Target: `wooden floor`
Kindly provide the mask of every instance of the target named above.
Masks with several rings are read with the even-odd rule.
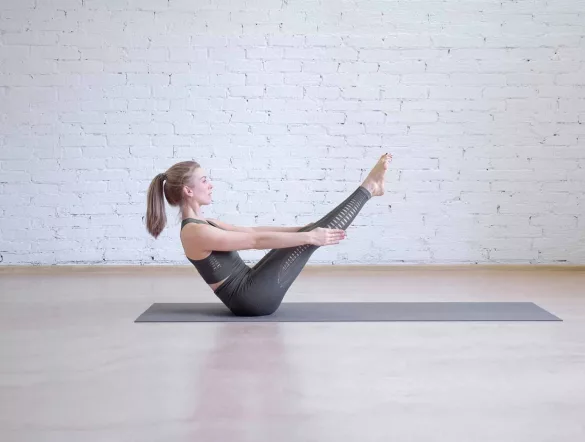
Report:
[[[133,323],[152,302],[208,302],[216,299],[194,270],[158,270],[22,274],[0,273],[0,436],[1,442],[145,442],[372,441],[575,442],[585,440],[585,271],[534,270],[400,269],[378,270],[304,270],[284,300],[288,301],[531,301],[562,318],[564,322],[432,323]]]

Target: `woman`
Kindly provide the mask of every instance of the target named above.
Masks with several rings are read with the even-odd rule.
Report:
[[[195,161],[180,162],[154,178],[148,189],[146,226],[149,233],[157,239],[165,226],[166,220],[163,192],[170,206],[180,206],[182,215],[181,240],[186,256],[218,297],[236,316],[259,316],[272,314],[280,305],[284,296],[315,250],[321,246],[337,244],[345,237],[345,231],[370,197],[384,195],[384,177],[392,156],[386,153],[381,157],[362,184],[344,201],[317,222],[304,227],[241,227],[202,217],[202,206],[210,204],[213,187],[203,168]],[[251,249],[272,249],[252,269],[242,261],[237,251]]]

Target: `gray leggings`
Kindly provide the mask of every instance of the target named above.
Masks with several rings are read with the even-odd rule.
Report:
[[[280,305],[287,291],[299,274],[311,256],[320,247],[309,244],[295,247],[275,249],[268,252],[253,268],[243,266],[233,272],[215,293],[234,314],[240,316],[262,316],[274,313]],[[310,231],[319,227],[323,228],[346,229],[353,221],[365,204],[373,196],[366,188],[359,186],[350,196],[317,222],[304,227],[298,231]]]

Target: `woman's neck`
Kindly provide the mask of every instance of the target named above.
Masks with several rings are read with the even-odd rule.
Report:
[[[184,207],[182,210],[182,217],[183,219],[188,218],[195,218],[204,219],[203,215],[199,206],[194,208],[190,206],[188,207]]]

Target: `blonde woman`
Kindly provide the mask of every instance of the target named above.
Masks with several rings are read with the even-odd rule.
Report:
[[[385,173],[393,156],[386,153],[378,161],[362,184],[340,204],[318,221],[303,227],[242,227],[203,217],[202,207],[211,203],[213,186],[204,169],[195,161],[179,162],[154,178],[148,189],[146,222],[147,230],[156,239],[166,225],[166,217],[163,194],[170,206],[179,206],[182,215],[181,240],[186,256],[215,294],[236,316],[259,316],[272,314],[280,305],[287,291],[318,247],[337,244],[346,237],[345,231],[371,197],[383,195]],[[271,249],[253,268],[246,265],[239,255],[238,250]]]

